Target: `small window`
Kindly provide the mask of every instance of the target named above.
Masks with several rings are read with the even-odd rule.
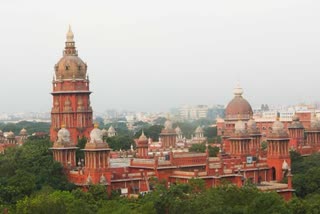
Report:
[[[68,69],[69,71],[69,66],[68,65],[65,67],[67,71]]]

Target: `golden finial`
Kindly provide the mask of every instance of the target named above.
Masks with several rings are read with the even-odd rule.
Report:
[[[94,128],[99,128],[99,123],[97,122],[95,123],[94,124]]]
[[[65,124],[61,124],[61,128],[66,128],[66,125]]]

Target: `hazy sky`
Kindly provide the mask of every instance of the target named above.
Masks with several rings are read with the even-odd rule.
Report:
[[[233,97],[232,90],[238,81],[244,89],[246,99],[254,106],[264,103],[273,104],[289,104],[319,101],[320,87],[320,0],[210,0],[206,1],[170,0],[155,1],[151,0],[77,1],[56,0],[52,1],[34,0],[24,1],[11,0],[0,2],[1,33],[0,37],[1,99],[0,112],[29,111],[50,111],[52,100],[50,93],[54,64],[61,58],[68,24],[72,26],[79,55],[87,64],[93,93],[91,97],[93,108],[97,113],[112,108],[142,111],[153,111],[164,110],[184,104],[226,104]]]

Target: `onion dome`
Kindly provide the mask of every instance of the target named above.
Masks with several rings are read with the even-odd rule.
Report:
[[[103,135],[102,131],[98,128],[98,124],[96,124],[95,123],[94,128],[90,133],[90,143],[103,143]]]
[[[109,136],[108,135],[108,131],[104,128],[103,130],[102,128],[102,133],[103,137]]]
[[[272,127],[272,131],[269,135],[268,137],[273,138],[288,138],[289,136],[286,130],[285,129],[284,125],[280,120],[279,122],[279,118],[277,118],[277,120],[273,123]]]
[[[198,126],[196,130],[195,129],[195,133],[203,133],[204,132],[201,126]]]
[[[176,134],[181,135],[182,133],[182,131],[178,125],[175,129]]]
[[[290,124],[288,128],[291,129],[302,129],[304,128],[301,122],[300,123],[300,118],[295,114],[292,119],[292,123]]]
[[[230,101],[225,110],[225,116],[226,120],[246,119],[249,119],[250,117],[253,113],[252,108],[248,101],[242,97],[243,91],[243,89],[239,86],[237,86],[234,90],[234,98]]]
[[[87,66],[78,56],[78,54],[75,45],[74,39],[74,35],[72,31],[70,25],[66,36],[65,49],[63,53],[63,56],[55,66],[55,70],[56,78],[58,81],[71,79],[79,79],[86,80]]]
[[[27,131],[24,127],[22,130],[21,128],[20,135],[23,136],[27,135]]]
[[[247,127],[249,134],[253,135],[256,134],[260,134],[260,132],[258,128],[255,120],[251,117],[247,124]]]
[[[311,120],[311,123],[310,128],[313,130],[320,130],[320,122],[318,118],[317,119],[316,114],[314,114]]]
[[[59,130],[57,134],[58,138],[57,143],[56,141],[55,146],[63,146],[71,144],[70,138],[70,134],[69,130],[66,129],[64,125],[62,125],[60,130]]]
[[[109,135],[111,133],[116,133],[116,132],[113,126],[111,125],[108,130]]]

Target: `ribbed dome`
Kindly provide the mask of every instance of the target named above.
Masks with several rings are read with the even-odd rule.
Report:
[[[55,66],[55,70],[56,78],[57,80],[74,79],[86,79],[87,67],[87,66],[78,56],[78,54],[75,47],[75,43],[73,40],[74,36],[72,32],[70,26],[67,35],[66,46],[64,51],[64,55],[63,56]]]
[[[299,117],[295,114],[292,119],[292,122],[288,128],[293,129],[303,129],[304,127],[302,123],[300,121]]]
[[[108,130],[108,133],[115,133],[116,132],[113,126],[111,125]]]
[[[277,119],[273,124],[272,127],[272,131],[269,135],[268,137],[275,138],[288,138],[289,136],[286,130],[285,129],[284,124],[282,122]]]
[[[236,120],[237,119],[249,119],[250,117],[253,113],[252,108],[248,101],[242,97],[243,91],[244,90],[240,87],[236,87],[234,90],[234,93],[235,97],[230,101],[225,110],[225,115],[226,119]]]

